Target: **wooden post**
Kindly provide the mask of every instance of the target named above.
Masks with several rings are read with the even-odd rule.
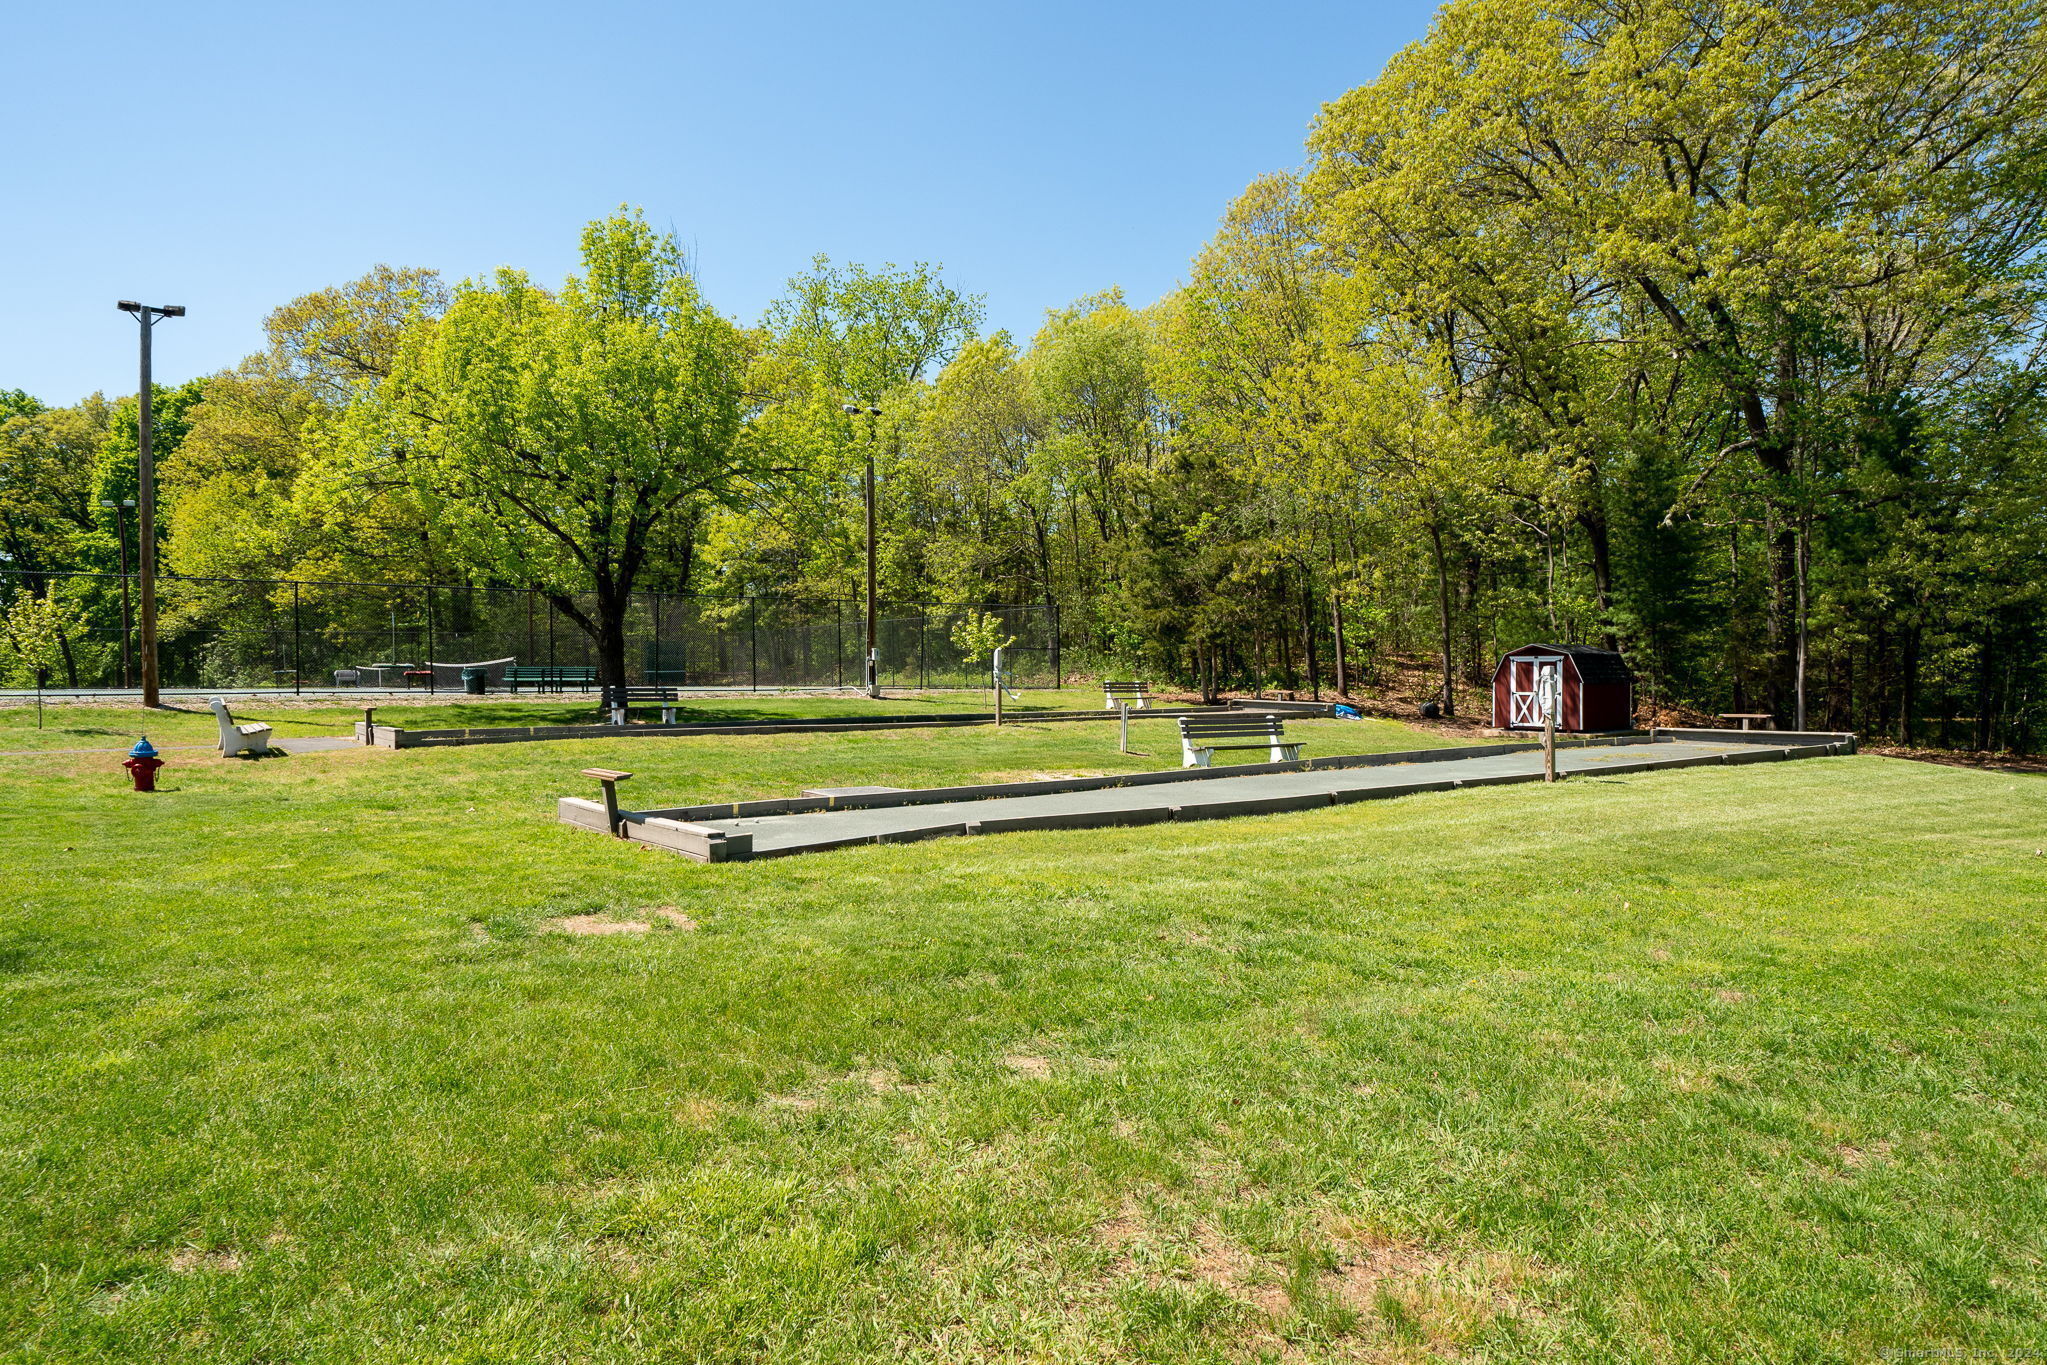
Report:
[[[372,706],[365,706],[363,710],[365,730],[365,738],[364,742],[366,746],[375,746],[374,712],[376,708]]]
[[[1119,728],[1120,732],[1119,747],[1122,753],[1129,754],[1129,705],[1128,700],[1118,702],[1119,712]]]
[[[1544,769],[1544,779],[1546,783],[1554,783],[1557,779],[1555,753],[1556,712],[1561,701],[1560,686],[1553,691],[1545,691],[1545,717],[1543,741]],[[1552,675],[1561,683],[1561,669]]]
[[[623,837],[616,790],[616,784],[633,776],[631,772],[598,768],[581,770],[581,775],[597,779],[601,784],[608,831],[616,837]]]

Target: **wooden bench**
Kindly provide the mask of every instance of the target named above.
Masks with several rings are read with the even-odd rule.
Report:
[[[272,726],[261,723],[238,724],[234,722],[225,699],[215,696],[208,703],[216,717],[219,727],[219,746],[224,756],[233,756],[244,753],[260,756],[270,752],[269,738],[272,732]]]
[[[1225,717],[1182,717],[1179,722],[1183,751],[1183,767],[1210,767],[1217,751],[1266,749],[1271,762],[1298,761],[1304,742],[1286,740],[1283,735],[1283,719],[1276,715],[1233,715]]]
[[[1717,718],[1723,721],[1741,721],[1740,729],[1747,731],[1752,728],[1751,722],[1761,722],[1767,725],[1773,718],[1772,713],[1721,713]]]
[[[1105,695],[1104,710],[1115,710],[1120,703],[1126,703],[1134,710],[1148,709],[1150,694],[1147,684],[1140,682],[1120,682],[1104,681],[1103,686]]]
[[[674,687],[628,685],[606,689],[606,704],[610,711],[612,724],[625,725],[628,706],[660,704],[662,711],[662,724],[675,724],[675,715],[678,692]]]
[[[596,669],[585,666],[546,665],[542,666],[507,666],[504,672],[504,684],[515,694],[521,684],[531,685],[535,691],[565,691],[572,684],[579,690],[588,690],[596,684]]]

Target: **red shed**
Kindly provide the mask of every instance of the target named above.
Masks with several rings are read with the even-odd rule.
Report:
[[[1540,685],[1546,673],[1554,673],[1562,701],[1556,727],[1563,732],[1594,732],[1633,729],[1634,676],[1618,652],[1582,645],[1531,644],[1504,654],[1493,676],[1493,723],[1496,728],[1541,730],[1545,720]]]

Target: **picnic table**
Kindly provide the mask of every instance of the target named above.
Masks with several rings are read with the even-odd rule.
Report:
[[[1760,722],[1767,723],[1772,720],[1772,713],[1720,713],[1717,718],[1723,721],[1741,721],[1740,727],[1744,732],[1752,728],[1752,722]]]
[[[434,674],[430,668],[405,670],[402,675],[405,680],[408,691],[413,689],[422,679],[430,688],[433,682]]]

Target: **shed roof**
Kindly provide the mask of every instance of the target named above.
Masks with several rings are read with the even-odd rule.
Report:
[[[1509,652],[1509,657],[1533,651],[1539,651],[1570,656],[1583,684],[1632,684],[1634,676],[1620,653],[1593,646],[1578,644],[1564,645],[1536,643]]]

